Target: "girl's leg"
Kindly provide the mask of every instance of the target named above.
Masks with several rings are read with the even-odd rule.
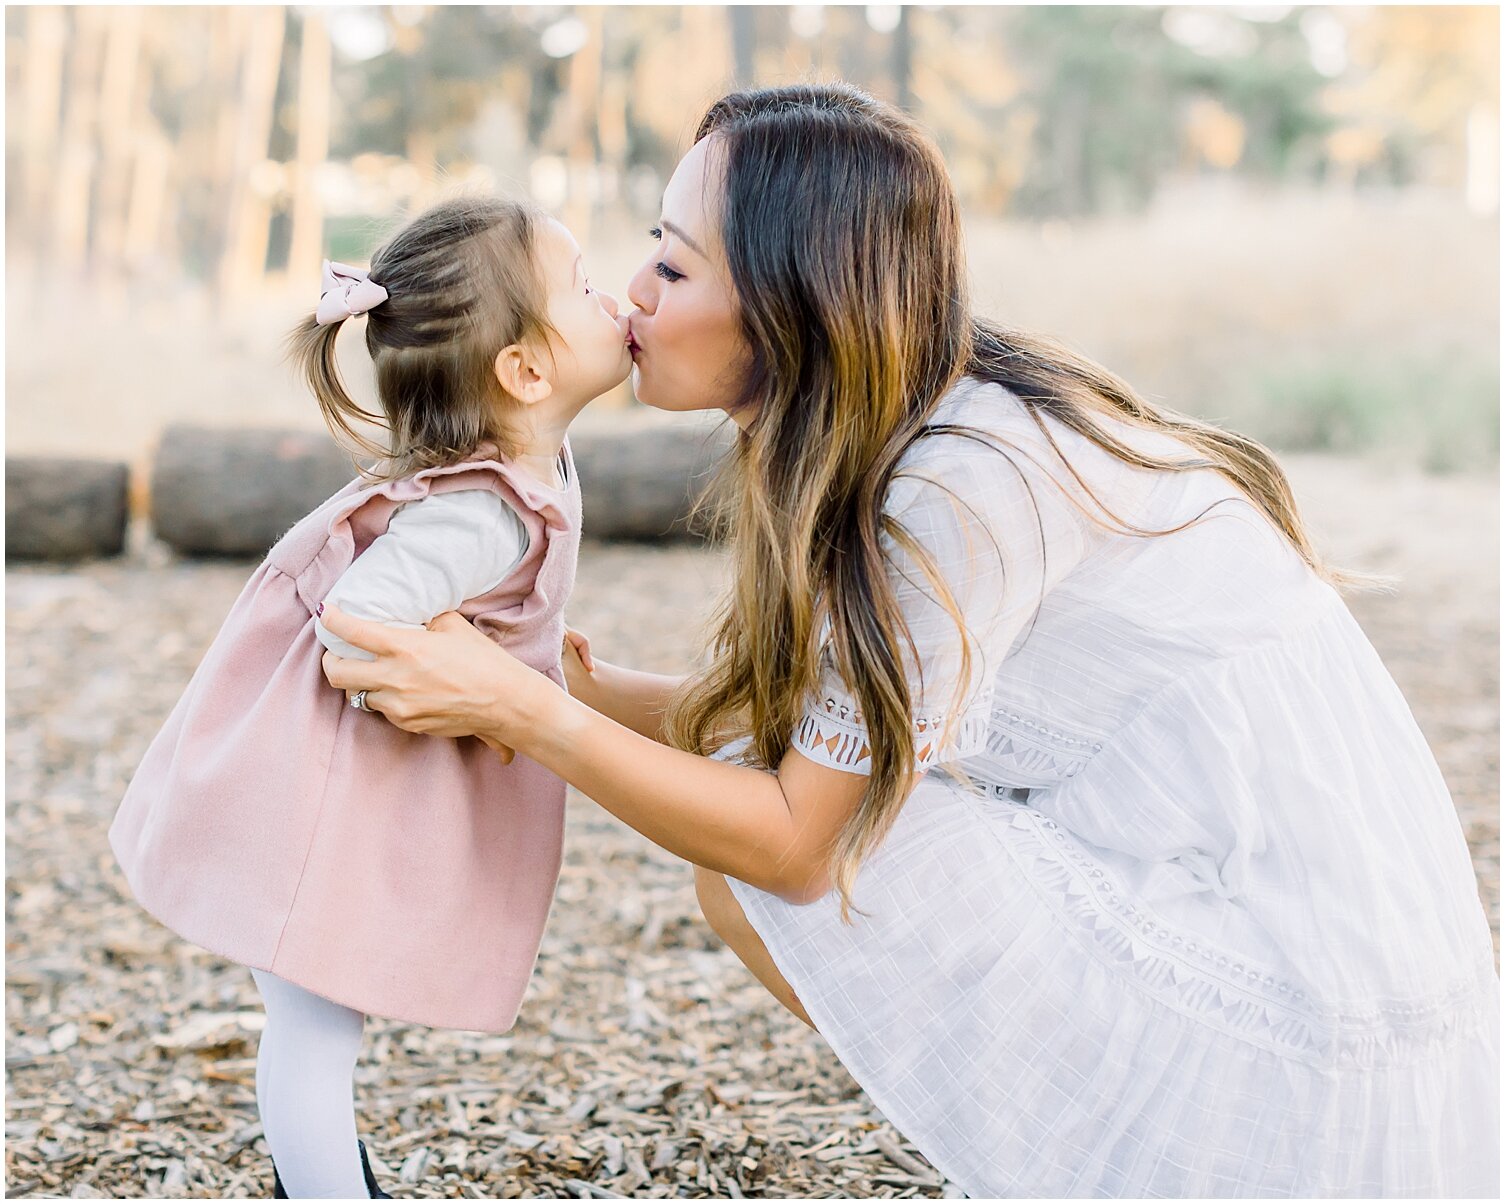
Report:
[[[256,1086],[265,1137],[288,1195],[293,1198],[368,1198],[357,1142],[353,1095],[353,1072],[361,1044],[365,1015],[293,985],[267,972],[251,970],[264,1002],[267,1019],[258,1050]]]
[[[814,1026],[794,991],[778,969],[764,944],[721,874],[696,866],[695,871],[696,892],[705,918],[713,930],[732,950],[765,988],[782,1004],[809,1027]]]

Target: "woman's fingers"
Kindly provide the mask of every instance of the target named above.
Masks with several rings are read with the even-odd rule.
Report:
[[[359,689],[375,689],[391,683],[391,672],[375,661],[358,661],[352,656],[340,656],[326,650],[319,663],[324,665],[324,679],[332,686],[352,695]]]
[[[361,689],[370,689],[380,684],[380,671],[374,668],[375,662],[351,658],[343,658],[330,651],[324,651],[321,662],[327,682],[332,686],[352,694]]]
[[[438,632],[459,631],[469,628],[474,628],[472,624],[456,611],[447,611],[437,616],[427,624],[429,630]]]
[[[366,709],[385,716],[385,710],[382,704],[382,695],[380,691],[368,689],[364,700]],[[363,709],[354,707],[354,699],[359,690],[346,690],[347,702],[354,709]]]
[[[400,638],[392,627],[377,622],[358,619],[348,615],[332,604],[321,604],[318,615],[327,630],[347,643],[380,656],[395,653],[400,649]]]
[[[520,661],[454,611],[434,617],[425,630],[391,629],[349,618],[326,606],[334,621],[329,630],[358,646],[376,652],[376,660],[343,659],[326,652],[321,663],[329,683],[351,695],[363,689],[369,691],[366,703],[398,728],[419,734],[454,738],[485,733],[505,746],[513,732],[511,724],[532,715],[559,688],[547,677]],[[495,750],[504,761],[511,761],[512,753],[499,745]]]

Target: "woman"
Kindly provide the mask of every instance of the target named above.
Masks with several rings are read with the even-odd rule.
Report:
[[[974,1196],[1497,1195],[1497,974],[1464,840],[1445,785],[1409,710],[1308,544],[1283,474],[1258,444],[1150,406],[1105,372],[1054,347],[976,322],[967,308],[958,206],[936,150],[901,114],[848,87],[799,87],[735,93],[713,106],[665,192],[657,252],[628,287],[638,397],[663,409],[723,408],[741,428],[726,491],[733,578],[705,668],[682,682],[600,663],[589,673],[567,647],[571,697],[450,615],[425,632],[395,632],[325,611],[329,629],[378,655],[374,663],[327,659],[326,677],[411,731],[474,735],[542,762],[659,845],[694,863],[705,917],[775,996],[822,1033],[876,1103],[943,1172]]]

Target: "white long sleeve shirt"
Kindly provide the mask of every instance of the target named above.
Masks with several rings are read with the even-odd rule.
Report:
[[[528,534],[520,518],[502,497],[486,489],[466,489],[432,495],[400,506],[391,517],[387,531],[375,539],[338,580],[324,600],[353,617],[405,628],[420,628],[435,617],[493,589],[519,561],[528,547]],[[314,630],[324,646],[342,657],[372,661],[374,655],[351,645],[331,633],[317,617]]]

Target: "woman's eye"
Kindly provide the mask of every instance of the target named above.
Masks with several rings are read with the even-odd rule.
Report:
[[[656,240],[662,240],[662,229],[655,225],[648,230],[649,235]]]
[[[683,279],[683,275],[670,268],[664,262],[660,261],[654,265],[654,270],[657,275],[667,281],[671,282]]]

